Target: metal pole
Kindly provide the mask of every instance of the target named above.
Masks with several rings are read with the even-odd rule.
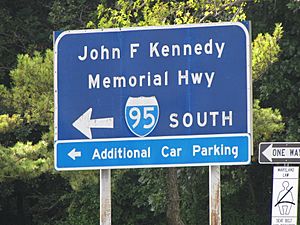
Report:
[[[210,225],[221,225],[221,191],[220,172],[220,166],[209,166],[209,209]]]
[[[100,170],[100,225],[111,225],[111,170],[109,169],[104,169]]]

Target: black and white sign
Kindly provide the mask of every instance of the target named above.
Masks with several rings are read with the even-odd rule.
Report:
[[[259,148],[259,163],[262,164],[282,164],[287,163],[300,164],[300,142],[263,142],[265,143],[260,143]]]
[[[273,188],[272,211],[272,225],[297,225],[297,214],[298,192],[298,183],[299,167],[274,167],[273,174]]]

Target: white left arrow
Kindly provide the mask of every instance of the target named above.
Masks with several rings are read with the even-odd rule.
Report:
[[[272,144],[271,144],[261,153],[271,162],[272,162],[273,154],[272,156],[273,147],[272,149]]]
[[[74,160],[76,160],[77,157],[81,157],[81,152],[80,151],[76,151],[75,147],[74,149],[71,150],[68,154],[68,156]]]
[[[89,108],[86,112],[79,117],[72,125],[87,137],[90,139],[92,139],[92,135],[91,128],[114,128],[114,117],[95,119],[91,119],[92,109],[93,108]]]
[[[273,162],[273,159],[280,159],[284,160],[293,159],[299,159],[299,153],[300,145],[293,144],[293,145],[286,144],[285,146],[283,145],[280,146],[282,147],[278,147],[278,144],[274,146],[274,144],[270,144],[262,153],[270,162]]]

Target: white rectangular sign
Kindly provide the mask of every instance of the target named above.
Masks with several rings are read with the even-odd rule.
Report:
[[[272,225],[297,225],[297,219],[298,185],[299,167],[274,167],[273,174],[273,187],[272,210]]]
[[[299,164],[300,162],[300,142],[261,142],[259,146],[259,163],[262,164],[281,164],[288,163]]]

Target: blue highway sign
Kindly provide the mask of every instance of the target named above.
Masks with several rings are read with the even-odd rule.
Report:
[[[250,163],[251,141],[251,89],[249,32],[243,23],[218,23],[176,26],[97,30],[67,31],[57,34],[54,47],[55,59],[55,167],[59,170],[94,169],[107,168],[204,165],[216,164],[220,165],[245,164]],[[122,156],[135,149],[146,157],[128,157],[124,160],[111,153],[115,149]],[[171,155],[170,150],[162,150],[165,146],[169,148],[182,149],[181,153],[166,157],[163,153]],[[216,153],[205,155],[206,148],[216,150],[208,150]],[[111,154],[116,157],[101,157],[106,154]],[[236,148],[237,155],[230,153]]]

